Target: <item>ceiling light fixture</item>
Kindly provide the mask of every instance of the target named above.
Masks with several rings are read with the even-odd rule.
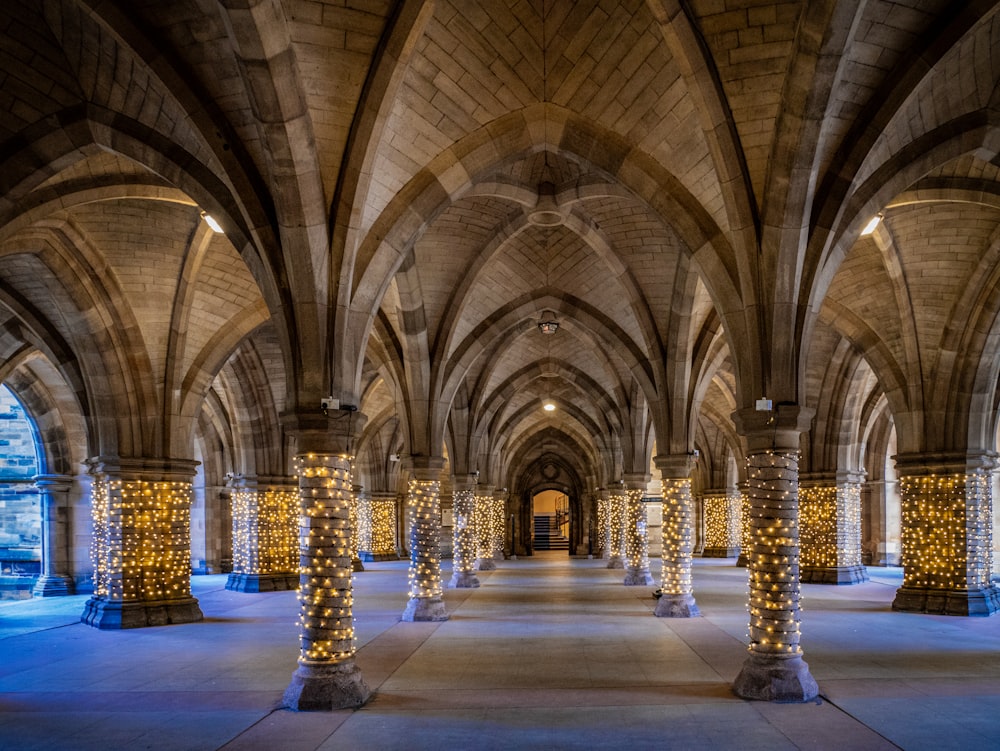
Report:
[[[552,335],[558,330],[559,324],[555,317],[554,313],[548,311],[544,311],[537,325],[540,332],[545,335]]]
[[[883,218],[882,214],[880,213],[872,217],[866,225],[861,231],[861,236],[869,236],[874,232]]]
[[[543,409],[548,412],[552,412],[556,410],[556,405],[552,401],[548,400],[543,403]]]
[[[203,211],[201,212],[201,216],[208,225],[215,233],[224,234],[223,228],[217,220],[209,214]]]

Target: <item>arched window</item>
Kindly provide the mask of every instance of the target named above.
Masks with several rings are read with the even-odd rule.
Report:
[[[5,385],[0,384],[0,599],[30,598],[31,587],[40,571],[41,549],[41,520],[40,499],[32,478],[39,472],[37,434],[22,405]]]

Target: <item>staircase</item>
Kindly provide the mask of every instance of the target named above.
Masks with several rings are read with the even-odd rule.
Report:
[[[569,539],[561,534],[560,527],[557,523],[555,514],[535,514],[534,520],[533,550],[544,550],[569,551]]]

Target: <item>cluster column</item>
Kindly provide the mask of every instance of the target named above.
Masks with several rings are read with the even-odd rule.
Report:
[[[831,479],[813,478],[802,481],[799,491],[801,581],[809,583],[850,584],[868,581],[869,577],[862,563],[861,538],[861,495],[862,475],[845,472]]]
[[[693,596],[692,567],[694,540],[693,520],[694,514],[690,475],[694,460],[690,454],[657,456],[653,459],[661,473],[663,502],[661,592],[654,614],[658,617],[687,618],[699,616],[700,612]]]
[[[626,500],[624,533],[625,561],[625,570],[624,585],[631,586],[652,585],[654,581],[649,565],[649,550],[646,508],[643,500],[650,477],[645,474],[632,474],[624,476]]]
[[[445,463],[441,457],[412,457],[410,467],[411,478],[408,489],[409,535],[410,560],[409,571],[409,600],[402,616],[402,621],[443,621],[448,619],[443,600],[440,565],[441,514],[440,505],[440,473]]]
[[[726,558],[738,555],[741,545],[741,495],[734,490],[707,490],[702,495],[702,503],[704,511],[705,539],[705,546],[701,554],[704,558]]]
[[[453,545],[453,574],[449,585],[454,588],[475,588],[480,586],[480,582],[475,573],[475,566],[477,549],[476,530],[474,521],[476,476],[472,475],[455,476],[454,482],[453,511],[454,518]]]
[[[33,597],[43,597],[69,595],[74,592],[73,580],[64,573],[67,565],[68,533],[66,518],[68,505],[65,501],[73,482],[73,477],[61,475],[38,475],[33,479],[40,495],[42,518],[42,572],[33,589]]]
[[[808,701],[818,696],[818,687],[802,657],[800,642],[800,603],[798,505],[798,468],[800,435],[808,429],[814,411],[790,405],[775,412],[744,410],[734,414],[740,433],[746,437],[748,477],[746,491],[749,503],[750,548],[747,552],[749,585],[749,655],[734,683],[734,692],[743,698],[776,701]]]
[[[196,462],[187,460],[116,458],[99,457],[90,461],[93,531],[91,558],[94,565],[94,592],[81,616],[83,622],[101,629],[120,629],[200,621],[203,616],[196,599],[191,595],[190,516]]]
[[[903,585],[897,592],[892,607],[896,610],[970,616],[988,616],[1000,610],[1000,592],[992,582],[992,492],[991,473],[997,462],[993,454],[948,455],[944,453],[896,456],[902,507],[902,561],[904,569]]]
[[[233,570],[226,583],[226,590],[245,592],[281,591],[297,589],[299,585],[299,491],[292,478],[276,477],[250,477],[238,476],[231,480],[233,555]]]

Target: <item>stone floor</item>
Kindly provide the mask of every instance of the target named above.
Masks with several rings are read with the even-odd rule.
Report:
[[[398,622],[405,603],[406,562],[371,563],[355,578],[359,663],[376,697],[361,710],[298,714],[277,708],[298,656],[295,593],[240,594],[224,590],[225,577],[199,576],[192,583],[206,617],[202,623],[106,633],[77,623],[84,597],[0,604],[0,749],[208,749],[449,751],[503,749],[955,749],[1000,748],[1000,617],[977,619],[892,613],[889,605],[901,578],[898,569],[871,569],[873,582],[846,587],[804,585],[803,646],[822,698],[809,704],[771,704],[741,701],[728,688],[744,659],[746,573],[729,560],[696,560],[696,596],[704,617],[688,620],[655,619],[650,587],[625,588],[621,571],[607,570],[601,562],[550,554],[500,563],[477,590],[445,591],[450,621],[430,624]]]

